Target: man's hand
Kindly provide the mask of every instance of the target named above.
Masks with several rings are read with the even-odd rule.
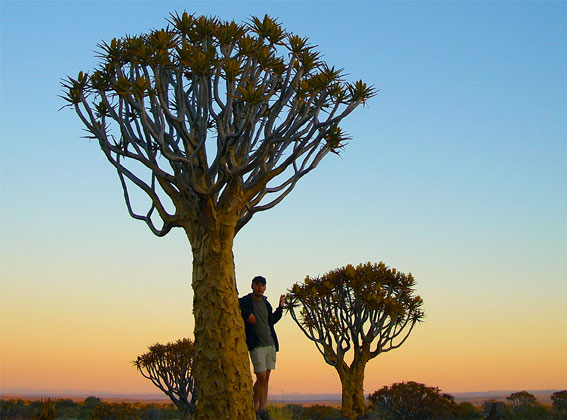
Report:
[[[286,295],[284,294],[283,293],[280,297],[279,302],[279,307],[283,307],[285,303],[285,299]]]
[[[255,324],[256,322],[256,318],[254,314],[250,314],[247,319],[247,323],[248,322],[252,324]]]

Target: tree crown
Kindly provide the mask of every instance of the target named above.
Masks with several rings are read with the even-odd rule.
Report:
[[[408,336],[416,322],[422,321],[424,314],[421,308],[423,303],[421,297],[414,294],[415,280],[411,274],[405,274],[380,262],[376,264],[368,263],[355,266],[349,265],[330,271],[322,276],[313,278],[307,276],[303,284],[297,283],[291,287],[287,304],[287,310],[309,339],[314,341],[327,362],[335,366],[341,363],[346,352],[354,345],[355,353],[365,352],[367,360],[376,356],[380,353],[399,347]],[[369,345],[378,337],[373,349]],[[404,334],[401,332],[408,327]]]
[[[328,151],[338,153],[349,138],[338,124],[351,112],[376,94],[376,90],[361,81],[345,82],[342,69],[328,66],[307,39],[285,31],[276,19],[252,17],[244,24],[185,13],[171,15],[166,28],[153,30],[146,34],[116,38],[98,45],[101,65],[91,73],[82,72],[63,81],[64,99],[78,114],[92,138],[97,139],[110,162],[115,166],[121,179],[129,212],[134,217],[145,221],[156,235],[164,235],[174,226],[183,226],[192,214],[207,218],[203,203],[217,211],[237,214],[237,232],[255,213],[273,207],[291,191],[300,177],[313,170]],[[132,183],[143,190],[151,200],[150,208],[144,215],[134,211],[127,188]],[[172,212],[162,201],[165,193],[177,211]],[[151,217],[156,210],[164,225],[159,228]],[[139,174],[144,167],[147,175]]]

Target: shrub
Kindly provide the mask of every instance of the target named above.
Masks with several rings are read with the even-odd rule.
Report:
[[[123,403],[102,403],[96,406],[91,416],[91,420],[139,420],[139,416],[136,408],[129,404]]]
[[[55,402],[49,398],[45,399],[46,400],[41,399],[39,404],[38,413],[34,416],[34,420],[54,420],[56,416],[56,409]]]
[[[368,396],[369,400],[375,412],[384,419],[391,420],[429,420],[455,417],[454,414],[456,405],[452,396],[445,394],[441,394],[439,388],[426,386],[423,384],[411,381],[392,384],[390,387],[386,386]]]
[[[341,410],[333,407],[320,405],[313,405],[305,408],[304,415],[306,419],[313,420],[323,420],[340,416]]]

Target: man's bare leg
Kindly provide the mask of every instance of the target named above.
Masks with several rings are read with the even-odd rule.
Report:
[[[261,410],[265,409],[267,399],[268,385],[269,374],[270,370],[262,372],[256,372],[256,381],[253,388],[254,390],[254,402],[255,410]]]
[[[268,369],[265,373],[266,373],[265,385],[263,391],[262,399],[260,403],[260,409],[265,409],[267,404],[267,400],[269,388],[269,381],[271,370]]]

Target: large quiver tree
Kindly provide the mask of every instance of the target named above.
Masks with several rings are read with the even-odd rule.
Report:
[[[417,322],[421,321],[424,315],[422,308],[422,299],[414,293],[415,280],[411,274],[407,275],[381,263],[376,264],[366,263],[354,267],[350,265],[331,271],[319,277],[313,278],[307,277],[303,284],[295,283],[290,291],[287,308],[294,320],[308,338],[313,341],[326,362],[337,370],[342,386],[342,411],[347,418],[355,418],[364,414],[366,409],[363,387],[365,367],[368,361],[383,353],[399,347],[404,343]],[[352,359],[350,365],[344,360],[350,350]]]
[[[146,222],[154,234],[162,237],[174,227],[184,228],[192,247],[196,355],[194,371],[199,399],[197,405],[197,418],[253,419],[251,382],[243,324],[238,305],[232,249],[234,236],[256,213],[274,207],[292,190],[300,178],[315,168],[327,153],[340,151],[347,137],[338,124],[359,105],[375,94],[374,89],[359,81],[351,84],[344,81],[340,70],[327,66],[305,38],[286,33],[278,23],[267,16],[262,19],[254,18],[244,25],[185,14],[171,16],[168,27],[138,36],[129,36],[99,45],[101,66],[90,74],[82,73],[64,81],[65,97],[118,173],[130,215]],[[130,195],[132,184],[142,190],[150,200],[147,209],[139,211],[141,200]]]

